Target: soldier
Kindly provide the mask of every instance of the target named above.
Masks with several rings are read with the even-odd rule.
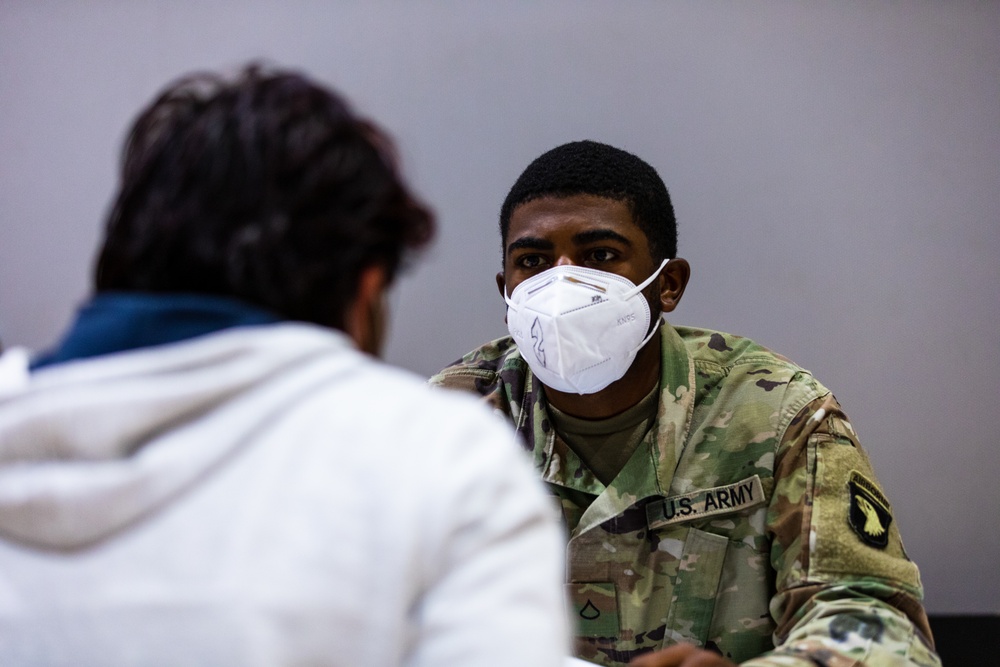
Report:
[[[804,369],[744,337],[668,324],[659,316],[674,311],[690,278],[689,262],[676,256],[676,225],[668,190],[652,167],[634,155],[601,143],[583,141],[561,145],[534,160],[512,186],[499,215],[504,269],[495,278],[507,306],[508,336],[483,345],[430,379],[433,384],[476,392],[517,427],[541,477],[560,502],[567,532],[568,594],[576,627],[575,656],[598,664],[673,665],[937,665],[918,572],[905,553],[892,511],[848,418],[830,391]]]
[[[171,84],[141,113],[127,139],[121,178],[97,264],[95,290],[60,343],[46,355],[30,357],[18,348],[0,355],[0,665],[561,665],[565,657],[561,543],[559,525],[510,428],[471,398],[430,391],[423,380],[377,360],[384,327],[384,296],[407,258],[431,241],[434,219],[401,178],[388,136],[333,92],[297,73],[252,67],[231,78],[199,74]]]

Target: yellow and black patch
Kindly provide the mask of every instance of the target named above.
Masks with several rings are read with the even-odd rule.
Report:
[[[889,503],[876,485],[856,471],[852,471],[848,484],[850,493],[849,522],[852,528],[864,543],[876,548],[883,549],[888,545],[889,529],[892,519]]]

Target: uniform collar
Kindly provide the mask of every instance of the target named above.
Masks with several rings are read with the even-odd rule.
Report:
[[[665,324],[662,328],[661,338],[662,342],[661,360],[660,402],[655,431],[655,439],[652,443],[659,493],[664,496],[672,483],[675,470],[688,437],[693,414],[696,383],[694,363],[682,339],[672,326]]]

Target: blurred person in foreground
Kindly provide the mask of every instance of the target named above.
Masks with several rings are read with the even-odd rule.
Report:
[[[495,278],[507,307],[508,336],[483,345],[434,377],[431,383],[475,392],[514,423],[533,456],[538,473],[561,503],[567,532],[568,587],[576,625],[575,655],[605,665],[709,667],[741,663],[758,667],[937,665],[917,567],[906,555],[892,510],[850,423],[835,397],[808,372],[781,356],[741,336],[669,324],[660,317],[676,309],[690,277],[689,262],[677,256],[676,222],[668,191],[654,168],[634,155],[599,142],[580,141],[553,148],[531,163],[512,186],[500,211],[503,269]]]
[[[17,348],[0,357],[0,665],[555,665],[565,656],[559,527],[509,427],[469,397],[432,393],[420,379],[377,361],[386,321],[385,294],[411,253],[433,237],[433,216],[410,192],[398,173],[391,141],[376,125],[356,115],[342,98],[299,74],[250,66],[233,79],[195,74],[171,85],[138,115],[124,148],[120,187],[111,209],[96,268],[95,291],[56,348],[36,358]]]

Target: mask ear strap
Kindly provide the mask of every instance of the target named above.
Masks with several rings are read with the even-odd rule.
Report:
[[[517,309],[512,302],[506,291],[506,286],[504,292],[504,300],[508,308],[513,310],[517,313]]]
[[[669,261],[669,258],[663,260],[657,270],[656,270],[643,282],[627,293],[626,298],[631,298],[643,290],[657,278]]]
[[[658,318],[658,323],[653,327],[649,333],[635,349],[637,351],[643,348],[651,339],[657,331],[662,324],[663,321],[662,318]]]

